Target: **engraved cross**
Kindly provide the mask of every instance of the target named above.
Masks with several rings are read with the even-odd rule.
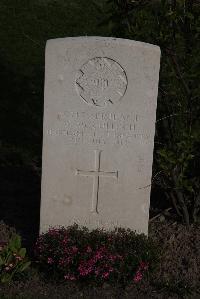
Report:
[[[76,175],[86,176],[90,176],[93,177],[93,184],[92,203],[91,212],[92,212],[98,213],[98,209],[99,191],[99,180],[100,176],[103,177],[107,177],[118,178],[118,171],[114,171],[110,172],[102,171],[100,170],[101,158],[101,152],[103,152],[99,150],[95,150],[95,161],[94,170],[90,170],[88,171],[76,169]]]

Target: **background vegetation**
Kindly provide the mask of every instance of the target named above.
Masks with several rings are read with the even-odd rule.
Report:
[[[41,159],[42,131],[44,72],[44,57],[46,40],[58,37],[86,35],[105,35],[105,31],[98,27],[98,23],[101,16],[92,3],[86,6],[84,0],[70,1],[65,1],[19,0],[2,0],[0,4],[0,38],[1,42],[0,53],[0,74],[1,90],[0,113],[0,165],[3,166],[7,165],[36,164],[40,167]]]
[[[154,171],[157,183],[161,186],[169,202],[174,208],[178,216],[189,226],[190,222],[199,222],[200,202],[199,179],[200,157],[198,149],[200,144],[200,123],[199,119],[200,111],[200,88],[199,84],[200,74],[199,68],[200,64],[200,1],[177,0],[143,1],[119,0],[107,0],[109,6],[108,15],[105,20],[111,29],[112,35],[120,37],[139,40],[159,45],[161,47],[162,55],[159,88],[155,148]]]
[[[44,60],[45,44],[47,39],[68,36],[91,35],[113,36],[138,40],[159,45],[162,51],[162,59],[159,90],[155,147],[154,172],[153,181],[165,195],[160,198],[161,206],[172,206],[177,216],[187,224],[199,221],[200,202],[199,181],[200,155],[199,157],[200,129],[199,119],[200,111],[200,104],[199,100],[200,90],[200,2],[192,0],[143,0],[114,0],[90,1],[86,5],[84,0],[71,1],[67,0],[52,1],[36,0],[1,0],[0,7],[0,74],[1,90],[0,113],[0,166],[2,171],[8,167],[30,166],[40,176],[41,164],[44,68]]]

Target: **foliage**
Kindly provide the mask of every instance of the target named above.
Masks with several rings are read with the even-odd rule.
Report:
[[[5,283],[10,282],[13,278],[18,276],[22,274],[29,266],[31,262],[27,260],[26,255],[26,249],[21,247],[21,238],[19,235],[15,234],[11,238],[8,243],[2,242],[0,244],[0,279],[1,283]]]
[[[159,90],[156,133],[155,145],[156,143],[154,170],[157,181],[165,191],[167,197],[173,205],[176,210],[178,215],[183,218],[187,225],[192,222],[198,222],[200,211],[200,194],[199,190],[200,184],[199,168],[200,164],[200,157],[198,148],[200,144],[200,87],[199,83],[200,77],[200,5],[199,1],[183,0],[148,0],[144,1],[138,0],[108,0],[108,17],[103,21],[108,25],[113,36],[138,40],[159,45],[162,53]]]
[[[0,221],[0,242],[8,243],[9,241],[13,236],[14,235],[16,234],[16,230],[12,227],[11,228],[8,224],[7,226],[3,221]]]
[[[199,298],[200,284],[200,274],[199,270],[200,262],[200,225],[192,225],[188,231],[184,225],[174,223],[174,220],[161,222],[157,220],[150,222],[149,235],[159,246],[159,250],[161,254],[159,257],[159,265],[152,274],[142,279],[140,283],[132,283],[128,286],[124,288],[116,282],[110,285],[109,280],[102,285],[83,283],[68,280],[58,281],[53,279],[52,270],[49,274],[49,279],[36,267],[34,261],[26,274],[25,279],[20,279],[9,284],[0,284],[0,298],[38,299],[51,298],[51,299],[82,298],[92,299],[97,298],[174,298],[185,298],[190,299]],[[49,264],[45,266],[48,272]]]
[[[120,229],[116,229],[111,232],[106,232],[102,230],[94,230],[90,232],[85,228],[80,228],[76,225],[66,228],[62,227],[58,228],[51,228],[48,232],[41,235],[37,241],[35,250],[36,258],[41,269],[45,272],[61,280],[82,281],[92,281],[98,283],[106,281],[117,284],[118,283],[125,285],[131,282],[139,282],[145,273],[153,269],[156,263],[158,256],[157,250],[150,240],[148,241],[144,235],[138,235],[130,230]]]
[[[100,16],[100,12],[92,5],[85,5],[85,0],[61,0],[57,1],[33,0],[29,1],[25,0],[16,1],[10,0],[0,0],[0,38],[1,42],[0,53],[0,72],[1,90],[0,113],[0,166],[6,167],[8,165],[18,166],[25,165],[37,167],[41,165],[42,131],[43,103],[44,75],[44,62],[45,44],[48,39],[70,36],[101,35],[105,35],[105,30],[97,26]]]

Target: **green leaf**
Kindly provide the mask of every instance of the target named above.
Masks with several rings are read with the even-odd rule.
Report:
[[[27,262],[25,262],[19,269],[20,271],[24,271],[25,270],[31,265],[31,262],[29,261]]]
[[[0,265],[1,267],[4,263],[4,262],[2,258],[1,256],[0,259]]]
[[[9,243],[9,246],[12,251],[19,250],[21,246],[21,237],[18,235],[16,235],[12,238],[11,239]]]
[[[2,283],[6,283],[11,281],[12,277],[11,275],[7,273],[8,274],[4,274],[1,278],[1,281]]]
[[[102,14],[103,12],[102,4],[93,0],[92,3],[92,4],[98,13]]]
[[[11,252],[7,258],[6,263],[8,263],[8,264],[12,262],[13,258],[13,254],[12,256]]]
[[[23,258],[25,257],[26,253],[26,249],[25,248],[21,248],[19,251],[19,255]]]

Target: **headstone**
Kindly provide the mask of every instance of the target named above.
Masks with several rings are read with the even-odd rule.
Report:
[[[91,228],[102,227],[106,229],[117,227],[131,228],[139,233],[148,233],[149,204],[150,196],[156,109],[160,55],[159,47],[144,43],[130,40],[98,37],[77,37],[51,40],[47,41],[46,52],[45,85],[44,118],[41,215],[41,232],[47,231],[48,227],[61,225],[66,226],[76,223]]]

